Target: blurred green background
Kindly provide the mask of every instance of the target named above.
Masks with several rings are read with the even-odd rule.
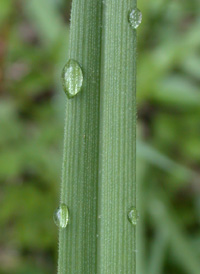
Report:
[[[0,181],[1,185],[0,198],[0,273],[56,273],[57,243],[57,229],[52,220],[52,214],[58,203],[61,172],[65,98],[60,82],[60,73],[68,55],[69,20],[70,16],[70,0],[1,0],[0,5],[0,149]],[[138,106],[138,205],[140,216],[138,227],[138,274],[185,273],[200,273],[200,139],[200,0],[138,0],[138,6],[143,12],[143,23],[138,29],[138,86],[137,90]]]

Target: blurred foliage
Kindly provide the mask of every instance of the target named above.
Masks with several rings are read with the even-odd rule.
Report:
[[[200,273],[200,232],[199,228],[200,218],[200,173],[200,60],[200,0],[148,0],[138,0],[138,7],[143,11],[143,22],[138,31],[138,128],[138,201],[138,205],[141,217],[138,227],[138,274],[179,273]],[[65,0],[1,0],[0,9],[0,124],[0,177],[1,189],[0,200],[1,204],[0,219],[1,228],[0,243],[0,273],[56,273],[57,230],[52,221],[52,214],[58,202],[61,170],[65,96],[60,85],[60,72],[68,54],[67,50],[69,30],[70,1]]]

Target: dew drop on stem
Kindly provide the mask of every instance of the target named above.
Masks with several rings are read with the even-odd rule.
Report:
[[[128,215],[127,216],[130,223],[135,226],[136,224],[137,226],[137,222],[139,218],[139,215],[137,209],[135,207],[131,207],[128,212]]]
[[[63,69],[62,74],[62,80],[63,88],[65,92],[69,99],[72,98],[78,94],[81,90],[83,83],[83,75],[82,70],[80,66],[76,60],[70,59],[66,64]]]
[[[129,15],[129,20],[130,24],[133,29],[137,29],[140,24],[141,24],[142,20],[142,15],[141,11],[137,8],[136,8],[132,10]]]
[[[53,217],[54,217],[54,221],[56,225],[60,228],[64,228],[68,225],[69,219],[69,211],[67,206],[65,205],[67,204],[62,203],[56,210]]]

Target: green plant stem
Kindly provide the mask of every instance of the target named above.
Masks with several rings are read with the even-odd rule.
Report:
[[[60,229],[59,236],[59,248],[58,273],[62,274],[67,273],[71,274],[80,273],[95,273],[96,269],[96,255],[97,203],[98,165],[99,113],[100,67],[101,23],[101,1],[93,0],[74,0],[72,4],[70,42],[70,58],[76,60],[80,65],[83,71],[84,78],[82,91],[73,99],[67,100],[66,107],[65,133],[64,140],[64,154],[62,178],[61,193],[61,202],[66,204],[69,209],[69,225],[64,229]]]
[[[61,192],[61,202],[66,203],[69,209],[69,224],[66,229],[61,229],[59,235],[59,250],[58,273],[82,273],[116,274],[121,273],[132,274],[136,273],[136,229],[128,220],[127,215],[130,207],[136,206],[136,184],[135,180],[136,172],[135,162],[136,156],[135,144],[136,140],[136,102],[135,89],[136,67],[136,31],[131,28],[128,21],[129,12],[136,7],[136,0],[109,0],[105,1],[91,0],[74,0],[72,7],[70,43],[70,57],[78,62],[83,69],[84,83],[82,91],[73,99],[67,100],[65,130],[65,138],[63,169]],[[104,31],[101,35],[101,26]]]
[[[128,0],[124,1],[118,0],[106,0],[103,15],[102,55],[101,76],[100,111],[100,158],[99,162],[98,203],[99,220],[98,229],[99,238],[98,245],[98,258],[97,273],[107,274],[122,273],[131,274],[136,273],[136,231],[135,226],[131,225],[127,218],[128,209],[132,206],[136,207],[136,168],[135,164],[136,160],[136,95],[135,91],[136,81],[136,31],[131,28],[128,21],[129,13],[132,9],[136,7],[136,1]]]

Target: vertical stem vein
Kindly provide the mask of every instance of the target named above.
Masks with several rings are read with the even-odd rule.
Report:
[[[136,154],[135,144],[136,140],[136,98],[135,89],[136,83],[135,79],[136,73],[136,31],[131,28],[128,22],[129,12],[136,7],[136,2],[129,0],[124,1],[118,0],[106,0],[103,15],[102,53],[100,104],[100,150],[99,173],[98,210],[101,217],[98,226],[99,232],[97,273],[122,273],[131,274],[136,273],[136,266],[135,262],[136,252],[135,227],[130,224],[127,219],[128,209],[132,206],[136,207],[136,168],[135,166]]]

